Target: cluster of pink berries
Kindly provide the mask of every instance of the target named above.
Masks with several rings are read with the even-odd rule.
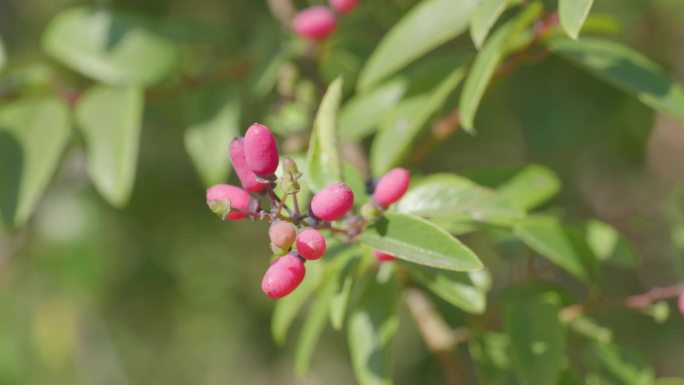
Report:
[[[299,189],[298,181],[301,176],[294,161],[288,157],[283,157],[282,174],[279,181],[275,174],[280,162],[278,150],[274,136],[266,126],[256,123],[248,128],[244,138],[234,138],[229,147],[229,156],[243,188],[221,183],[211,187],[206,192],[207,205],[223,220],[238,220],[246,218],[266,220],[272,222],[268,232],[272,252],[277,257],[266,271],[262,281],[262,289],[270,298],[281,298],[296,289],[305,277],[304,261],[321,259],[326,249],[326,241],[319,229],[333,230],[346,236],[347,240],[354,241],[354,237],[362,232],[371,215],[359,216],[349,214],[355,201],[352,189],[344,183],[333,183],[315,194],[312,199],[307,212],[300,212],[297,196]],[[400,199],[408,189],[410,178],[409,172],[401,167],[390,171],[379,180],[373,192],[373,199],[364,206],[366,212],[381,211]],[[378,261],[394,260],[394,256],[376,251]],[[272,207],[268,211],[261,209],[261,203],[267,197]],[[346,227],[333,227],[332,222],[344,218]],[[281,188],[283,196],[279,198],[273,190],[278,184]],[[292,197],[293,210],[285,204],[287,197]]]
[[[337,24],[336,13],[345,14],[350,12],[358,6],[358,0],[329,0],[329,3],[333,10],[323,5],[312,6],[297,13],[293,21],[293,30],[301,37],[312,40],[325,40],[335,31]]]

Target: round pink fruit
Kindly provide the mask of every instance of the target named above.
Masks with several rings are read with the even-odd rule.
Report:
[[[273,174],[277,169],[279,162],[279,156],[275,138],[269,129],[264,125],[256,123],[249,127],[245,135],[244,144],[244,152],[247,165],[250,170],[258,176],[268,176]]]
[[[346,214],[352,207],[354,202],[354,196],[350,187],[343,183],[333,183],[314,195],[311,202],[311,211],[313,215],[322,220],[329,221],[334,221]]]
[[[373,250],[373,254],[379,262],[384,262],[393,261],[397,259],[398,258],[392,255],[378,250]]]
[[[314,229],[306,229],[300,233],[296,240],[296,247],[299,255],[308,260],[316,260],[322,257],[326,249],[326,243],[325,239],[321,233]]]
[[[256,180],[256,176],[247,165],[244,148],[244,139],[235,137],[232,141],[229,147],[229,155],[234,169],[244,189],[250,192],[259,192],[269,185],[266,183],[261,183]]]
[[[295,255],[291,253],[275,259],[266,272],[262,281],[262,289],[265,294],[274,299],[281,298],[287,295],[297,288],[302,281],[305,275],[305,267],[303,261]]]
[[[396,168],[391,170],[382,177],[376,186],[373,197],[376,202],[381,206],[386,207],[398,201],[406,192],[410,183],[410,174],[405,168]]]
[[[329,0],[331,7],[337,12],[341,14],[349,13],[355,9],[358,5],[359,1],[357,0]]]
[[[335,15],[329,8],[319,5],[307,8],[297,13],[294,18],[293,23],[293,30],[301,37],[312,40],[323,40],[327,38],[335,31],[337,24]]]
[[[272,223],[268,231],[269,237],[272,243],[279,248],[287,250],[291,247],[297,237],[296,230],[293,225],[288,222],[281,220],[277,220]]]
[[[259,203],[249,195],[250,194],[241,188],[226,184],[217,184],[206,190],[206,199],[208,204],[213,210],[217,203],[224,201],[229,201],[230,212],[225,215],[224,219],[237,220],[246,217],[246,214],[240,212],[236,212],[233,210],[238,210],[248,212],[255,212]]]

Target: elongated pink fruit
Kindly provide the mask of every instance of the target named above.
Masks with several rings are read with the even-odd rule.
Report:
[[[373,254],[376,258],[378,261],[383,262],[393,261],[397,259],[398,258],[392,255],[378,250],[373,250]]]
[[[331,7],[337,12],[341,14],[345,14],[350,12],[354,10],[358,6],[359,0],[329,0]]]
[[[678,301],[678,308],[681,314],[684,315],[684,293],[683,293],[679,296]]]
[[[256,123],[249,127],[245,135],[244,144],[244,152],[247,165],[250,170],[258,176],[268,176],[273,174],[277,169],[279,162],[279,156],[275,138],[269,129],[264,125]]]
[[[303,261],[291,253],[275,259],[272,263],[264,275],[262,282],[262,289],[265,294],[274,299],[281,298],[287,295],[297,288],[302,281],[305,275],[305,267]]]
[[[246,214],[232,210],[238,210],[248,212],[253,212],[257,210],[258,202],[250,196],[251,195],[241,188],[226,184],[218,184],[207,189],[206,194],[207,203],[213,211],[223,217],[223,219],[236,220],[246,217]],[[226,211],[221,213],[218,211],[223,207]],[[229,203],[229,205],[223,205],[222,202]],[[228,207],[231,211],[227,211]]]
[[[410,183],[410,174],[405,168],[396,168],[391,170],[382,177],[376,186],[373,197],[376,202],[381,206],[386,207],[398,201],[407,191]]]
[[[269,185],[266,183],[261,183],[256,180],[256,176],[247,165],[244,148],[244,138],[235,137],[231,142],[229,149],[229,155],[234,169],[244,189],[250,192],[259,192]]]
[[[350,187],[343,183],[333,183],[314,195],[311,202],[311,210],[314,216],[325,221],[334,221],[346,214],[352,208],[354,201],[354,196]]]
[[[326,242],[324,237],[318,230],[312,229],[306,229],[300,233],[296,240],[296,247],[299,255],[308,260],[316,260],[320,258],[324,255],[326,248]]]
[[[297,13],[293,20],[293,28],[296,34],[304,38],[312,40],[323,40],[329,37],[335,31],[337,24],[335,14],[329,8],[319,5],[307,8]]]

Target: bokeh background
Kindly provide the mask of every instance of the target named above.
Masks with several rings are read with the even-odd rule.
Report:
[[[30,222],[20,230],[0,230],[0,384],[167,384],[354,384],[344,336],[327,330],[318,347],[311,373],[305,378],[296,378],[291,368],[292,343],[277,347],[270,336],[270,317],[274,303],[260,292],[261,275],[270,261],[265,224],[220,222],[205,206],[203,185],[184,147],[183,134],[187,126],[184,114],[190,89],[169,86],[147,98],[135,186],[129,204],[121,209],[112,208],[97,193],[86,175],[83,146],[71,145]],[[684,125],[657,113],[558,58],[552,56],[524,65],[499,82],[486,97],[478,116],[478,136],[455,133],[422,162],[412,166],[415,173],[457,172],[486,182],[486,175],[529,162],[547,165],[559,174],[565,189],[551,204],[575,221],[595,217],[614,225],[632,242],[640,257],[637,271],[613,269],[600,284],[608,295],[622,296],[681,281],[684,277]],[[245,95],[253,91],[267,65],[273,65],[281,77],[288,76],[272,55],[296,39],[282,28],[263,0],[111,0],[92,3],[147,16],[163,24],[182,47],[181,66],[186,76],[220,72],[215,84],[238,86]],[[660,63],[679,83],[684,82],[684,3],[680,0],[596,0],[593,12],[613,15],[623,25],[615,37]],[[7,88],[13,73],[39,65],[77,89],[90,84],[41,52],[40,37],[52,16],[71,5],[91,3],[66,0],[0,0],[0,30],[11,64],[0,77],[0,103],[8,102]],[[416,2],[407,0],[363,1],[358,10],[343,19],[321,62],[304,68],[301,77],[313,76],[326,82],[343,73],[349,92],[360,67],[386,31]],[[614,329],[616,341],[653,365],[658,376],[684,376],[684,316],[673,314],[662,324],[645,314],[613,309],[596,313],[596,317]],[[442,384],[439,366],[430,357],[411,321],[403,317],[396,349],[396,384]],[[284,117],[279,108],[281,89],[277,87],[242,104],[241,128],[255,121],[286,122],[297,127],[310,125],[310,113]],[[436,51],[435,56],[473,47],[466,36]],[[295,133],[284,146],[302,148]],[[440,80],[438,71],[425,79],[426,84]]]

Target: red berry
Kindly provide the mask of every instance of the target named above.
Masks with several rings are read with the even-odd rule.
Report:
[[[316,260],[322,257],[326,249],[326,243],[325,239],[321,233],[314,229],[306,229],[300,233],[296,240],[297,251],[299,255],[308,260]]]
[[[238,210],[248,212],[255,212],[257,208],[258,202],[250,196],[251,195],[241,188],[226,184],[218,184],[207,189],[206,194],[207,203],[211,205],[212,202],[223,201],[229,201],[231,210],[223,219],[236,220],[244,218],[247,214],[233,211],[234,210]]]
[[[250,192],[259,192],[269,185],[266,183],[261,183],[256,180],[256,176],[247,165],[244,149],[244,138],[234,138],[229,147],[229,153],[232,164],[241,183],[244,189]]]
[[[357,0],[328,0],[331,6],[337,13],[344,14],[350,12],[355,9],[358,5],[359,1]]]
[[[683,293],[679,296],[678,303],[678,307],[681,314],[684,315],[684,293]]]
[[[276,246],[281,249],[289,249],[292,245],[297,237],[296,230],[293,225],[288,222],[280,220],[277,220],[271,224],[268,232],[271,242]]]
[[[354,201],[354,196],[350,187],[343,183],[333,183],[314,195],[311,202],[311,212],[319,219],[327,221],[333,221],[341,217],[345,214],[352,208]]]
[[[373,250],[373,254],[379,262],[384,262],[393,261],[397,259],[398,258],[392,255],[378,250]]]
[[[245,135],[244,144],[244,152],[247,165],[250,170],[258,176],[268,176],[273,174],[277,169],[279,162],[279,156],[275,138],[269,129],[264,125],[256,123],[249,127]]]
[[[319,5],[307,8],[297,13],[294,18],[293,23],[293,30],[301,37],[313,40],[323,40],[329,37],[335,30],[337,22],[334,14],[329,8]]]
[[[382,177],[376,186],[373,197],[378,204],[384,207],[387,207],[400,199],[406,192],[410,183],[410,174],[405,168],[396,168],[391,170]]]
[[[295,255],[291,253],[280,257],[276,258],[272,263],[266,272],[262,281],[262,289],[264,293],[270,297],[275,299],[283,297],[295,290],[302,281],[305,274],[305,267],[303,261]]]

